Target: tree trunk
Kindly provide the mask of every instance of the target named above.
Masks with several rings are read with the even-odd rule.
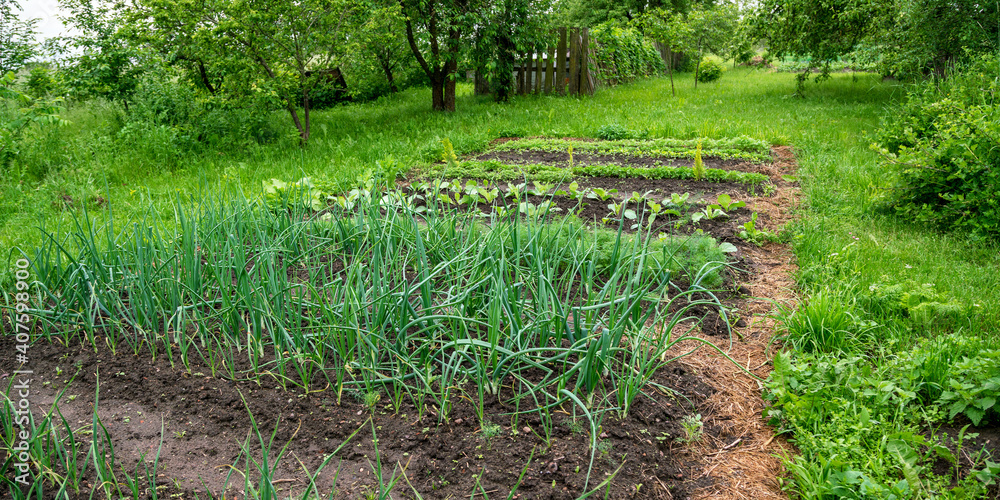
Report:
[[[309,90],[307,87],[303,89],[303,108],[304,122],[302,130],[300,132],[300,144],[303,148],[306,146],[310,137],[311,127],[310,113],[311,107],[309,96]]]
[[[203,61],[198,60],[199,73],[203,84],[210,93],[210,94],[215,95],[217,91],[211,83],[209,78]]]
[[[391,93],[398,93],[398,88],[394,80],[394,76],[392,72],[392,65],[390,59],[391,56],[381,54],[377,56],[386,77]]]
[[[299,132],[300,138],[300,146],[304,146],[307,135],[300,120],[298,113],[294,104],[292,101],[286,101],[286,108],[290,115],[296,128]]]
[[[436,78],[431,81],[432,89],[432,110],[439,111],[445,110],[445,82],[440,79]]]
[[[668,70],[671,86],[672,96],[676,97],[675,85],[674,87],[673,68],[673,59],[672,46],[667,46],[668,56]]]
[[[445,77],[443,110],[451,112],[454,112],[456,108],[456,84],[457,62],[456,58],[445,63]]]

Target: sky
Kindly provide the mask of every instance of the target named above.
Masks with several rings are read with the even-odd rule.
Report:
[[[25,19],[38,18],[40,20],[36,27],[39,32],[38,41],[41,43],[44,39],[66,33],[66,28],[58,18],[60,11],[58,0],[19,0],[22,10],[18,17]]]

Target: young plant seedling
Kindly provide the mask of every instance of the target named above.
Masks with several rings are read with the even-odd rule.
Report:
[[[705,207],[701,213],[704,218],[711,220],[721,217],[728,217],[728,214],[722,210],[720,206],[712,204]]]
[[[598,199],[601,201],[606,201],[618,192],[617,189],[606,190],[602,188],[593,188],[588,195],[591,199]]]
[[[545,196],[550,191],[551,191],[554,185],[550,183],[544,183],[537,181],[533,181],[533,189],[528,189],[528,194],[536,196]]]
[[[526,187],[524,183],[517,184],[509,184],[508,189],[507,197],[511,198],[518,202],[520,201],[525,194],[525,187]]]
[[[770,233],[756,228],[756,222],[758,217],[758,213],[754,212],[749,221],[743,224],[744,229],[739,232],[738,236],[741,238],[758,246],[762,246],[767,242],[773,240],[774,236]]]
[[[441,142],[443,146],[443,161],[445,161],[448,167],[451,168],[457,167],[458,163],[458,159],[453,146],[449,138],[442,138]]]
[[[700,140],[697,144],[696,149],[693,168],[693,173],[696,180],[700,180],[704,179],[705,175],[705,169],[702,158],[702,144]]]
[[[668,205],[679,209],[683,209],[687,204],[687,202],[690,196],[690,193],[686,192],[682,195],[677,193],[672,193],[669,199],[665,199],[661,202],[665,205]]]
[[[729,210],[744,207],[747,205],[744,201],[733,201],[730,195],[724,193],[717,196],[717,205],[723,210],[728,212]]]

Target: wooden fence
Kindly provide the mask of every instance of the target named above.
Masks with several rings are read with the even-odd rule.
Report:
[[[591,71],[589,33],[588,28],[564,28],[555,29],[552,33],[553,43],[538,52],[521,54],[514,68],[515,89],[518,94],[568,94],[572,95],[593,94],[595,87],[594,77]],[[476,93],[488,93],[488,85],[476,74]]]

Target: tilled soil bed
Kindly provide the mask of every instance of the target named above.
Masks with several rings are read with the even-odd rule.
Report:
[[[59,411],[73,431],[90,429],[97,394],[97,414],[112,438],[119,465],[131,471],[141,462],[152,463],[162,440],[156,482],[161,498],[243,498],[244,442],[252,456],[260,457],[258,435],[250,435],[252,417],[265,441],[273,434],[271,461],[287,445],[274,474],[282,494],[300,494],[309,486],[305,476],[314,473],[328,456],[340,447],[314,485],[325,498],[366,498],[378,490],[380,468],[385,483],[401,474],[391,498],[469,498],[504,498],[516,487],[515,498],[572,499],[608,480],[600,495],[609,498],[779,498],[780,463],[774,455],[788,446],[762,423],[759,384],[745,370],[765,378],[769,370],[768,346],[773,324],[767,316],[774,301],[790,301],[792,258],[786,246],[772,243],[760,248],[736,236],[753,211],[758,213],[757,227],[775,232],[790,219],[798,190],[788,178],[796,169],[788,148],[776,148],[774,164],[756,165],[726,160],[706,160],[707,166],[768,173],[775,188],[772,196],[752,196],[744,185],[682,180],[579,178],[580,187],[616,188],[620,194],[654,192],[657,196],[688,192],[707,203],[723,192],[746,201],[746,207],[731,211],[729,218],[689,224],[677,234],[701,231],[737,248],[723,295],[726,305],[739,313],[732,336],[714,311],[704,311],[703,333],[741,366],[704,347],[659,371],[643,395],[624,419],[611,410],[602,416],[590,478],[591,440],[589,422],[570,405],[552,409],[553,429],[546,437],[536,412],[518,415],[535,406],[528,399],[514,405],[509,386],[487,399],[485,421],[500,426],[487,429],[476,414],[471,393],[460,396],[446,419],[439,419],[433,407],[421,415],[406,397],[396,406],[385,393],[378,401],[363,401],[363,395],[320,388],[309,393],[268,383],[211,376],[210,370],[195,363],[187,370],[161,352],[152,362],[147,348],[134,353],[87,346],[37,343],[30,349],[31,399],[34,417],[38,422],[62,390]],[[17,383],[13,336],[0,336],[0,379],[8,388]],[[509,152],[502,161],[560,162],[559,153]],[[607,213],[603,202],[592,200],[578,215],[596,226]],[[687,443],[683,420],[700,414],[705,436]],[[657,158],[625,159],[611,156],[591,159],[595,161],[654,165]],[[534,202],[550,199],[567,213],[579,208],[576,200],[539,197]],[[69,498],[91,498],[90,488],[69,494]],[[668,230],[673,221],[665,220],[653,230]],[[701,344],[685,343],[677,351],[696,349]],[[83,483],[95,487],[92,473]],[[245,362],[237,367],[245,372],[252,368]]]

